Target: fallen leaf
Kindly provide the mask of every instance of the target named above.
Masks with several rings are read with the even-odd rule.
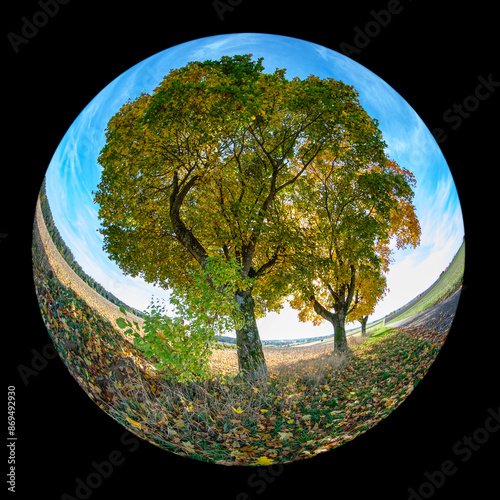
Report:
[[[126,420],[134,427],[140,429],[142,428],[141,424],[127,416],[126,415]]]
[[[180,443],[180,444],[183,449],[189,453],[193,453],[195,450],[194,445],[188,441],[184,441]]]

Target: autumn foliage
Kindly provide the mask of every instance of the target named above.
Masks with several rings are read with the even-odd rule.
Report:
[[[389,240],[394,235],[401,246],[415,243],[419,230],[412,204],[412,175],[386,158],[383,140],[376,121],[369,117],[359,103],[356,89],[330,78],[287,79],[283,68],[264,74],[262,60],[252,61],[251,55],[223,57],[218,61],[193,62],[169,73],[151,95],[145,94],[124,104],[108,123],[106,143],[98,159],[104,170],[94,199],[98,204],[105,250],[124,272],[169,289],[186,305],[196,295],[192,304],[215,323],[231,316],[236,332],[240,373],[248,380],[267,376],[267,368],[255,318],[277,310],[293,295],[293,305],[301,310],[301,319],[313,318],[312,312],[338,323],[340,334],[347,314],[354,314],[351,302],[360,314],[369,311],[383,292]],[[213,306],[222,298],[232,304],[223,314]],[[190,330],[191,339],[207,340],[199,327]],[[345,350],[345,335],[340,335],[337,350]],[[227,277],[224,282],[214,283],[215,273]],[[199,281],[200,269],[205,278]]]
[[[385,274],[389,269],[391,254],[390,243],[394,242],[396,248],[415,247],[420,243],[420,227],[412,201],[415,182],[413,174],[397,165],[393,160],[385,159],[375,164],[362,158],[347,145],[347,150],[340,160],[336,157],[313,162],[311,176],[300,179],[309,195],[296,198],[293,204],[298,236],[296,245],[293,249],[292,261],[295,272],[291,274],[294,293],[291,305],[299,311],[299,319],[303,321],[312,320],[316,325],[326,320],[332,323],[335,333],[335,347],[339,352],[347,349],[345,330],[346,321],[361,320],[372,313],[375,306],[387,291]]]

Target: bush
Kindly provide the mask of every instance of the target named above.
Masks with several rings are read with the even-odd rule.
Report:
[[[234,300],[234,290],[251,286],[251,280],[241,278],[238,265],[232,261],[226,262],[217,257],[209,258],[207,266],[194,272],[187,287],[171,290],[170,304],[174,307],[175,318],[167,317],[167,308],[164,301],[153,301],[144,315],[143,333],[141,335],[139,325],[120,317],[116,321],[120,328],[125,329],[125,334],[134,334],[135,338],[134,343],[149,359],[153,360],[157,369],[163,371],[178,382],[187,382],[197,378],[207,379],[210,375],[208,363],[213,348],[223,348],[216,338],[241,326],[243,319]],[[120,308],[121,312],[125,314],[125,310]],[[132,330],[133,324],[137,331]]]

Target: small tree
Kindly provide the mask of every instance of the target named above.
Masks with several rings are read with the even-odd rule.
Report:
[[[409,245],[419,245],[420,227],[412,204],[414,179],[412,174],[385,158],[376,164],[361,155],[352,147],[352,152],[340,161],[336,158],[322,159],[314,162],[314,175],[302,181],[305,190],[310,189],[310,197],[302,196],[295,204],[301,229],[301,245],[297,247],[294,259],[297,276],[301,276],[303,281],[295,282],[292,306],[300,310],[299,317],[302,321],[311,319],[317,324],[325,320],[333,324],[334,332],[334,350],[341,352],[347,350],[345,326],[348,317],[354,320],[368,314],[384,293],[386,286],[384,274],[388,269],[390,258],[389,240],[394,237],[399,248]]]
[[[221,344],[214,342],[219,336],[239,328],[244,320],[232,300],[232,290],[226,286],[228,282],[239,281],[241,288],[245,286],[239,277],[238,268],[234,263],[224,266],[219,265],[215,259],[209,257],[206,269],[194,269],[195,276],[191,277],[195,286],[181,294],[176,290],[171,292],[170,303],[174,309],[172,317],[167,314],[167,307],[164,301],[152,300],[148,310],[144,315],[144,325],[142,326],[125,318],[119,318],[115,321],[125,334],[134,334],[134,344],[149,358],[154,361],[156,368],[166,373],[167,377],[182,382],[187,382],[197,378],[210,378],[209,359],[213,348],[222,348]],[[221,292],[198,296],[198,291],[207,286],[207,272],[210,276],[210,282]],[[245,284],[250,287],[250,280]],[[121,312],[125,314],[125,310],[120,308]]]
[[[361,334],[364,338],[367,334],[366,328],[369,316],[372,314],[376,305],[386,294],[388,290],[385,276],[383,273],[387,272],[388,268],[389,262],[386,262],[381,273],[374,273],[371,277],[367,278],[359,277],[353,305],[352,310],[348,317],[348,322],[359,321],[361,325]]]

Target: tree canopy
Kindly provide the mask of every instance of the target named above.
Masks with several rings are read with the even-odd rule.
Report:
[[[381,193],[386,185],[393,189],[405,189],[396,174],[382,168],[386,163],[383,139],[376,123],[361,106],[355,88],[329,78],[286,79],[284,68],[265,74],[261,59],[253,61],[250,54],[188,64],[169,73],[151,95],[145,94],[124,104],[108,123],[106,143],[98,159],[104,170],[94,199],[98,204],[105,250],[124,272],[183,294],[196,287],[199,298],[222,293],[232,297],[239,313],[237,339],[240,370],[247,374],[267,372],[255,319],[272,310],[278,310],[290,292],[290,272],[297,272],[291,255],[307,255],[307,237],[313,237],[318,245],[329,244],[323,235],[330,205],[325,196],[338,196],[330,182],[329,166],[336,158],[335,189],[344,189],[343,185],[357,180],[359,188],[381,198],[376,208],[384,213],[392,208],[390,197]],[[367,252],[361,243],[356,243],[359,233],[370,232],[380,239],[387,234],[368,216],[360,219],[346,204],[345,213],[353,216],[340,219],[341,236],[334,240],[338,248],[349,246],[351,255]],[[310,235],[297,229],[309,208],[320,222]],[[213,262],[228,271],[218,273],[227,277],[227,283],[215,285],[208,267]],[[330,260],[340,273],[351,260],[344,259],[342,264]],[[198,278],[201,268],[206,278],[202,287]],[[364,199],[358,202],[369,210],[370,204]],[[318,268],[324,252],[313,263]],[[301,214],[299,220],[294,215],[295,205]],[[375,257],[365,256],[366,267]],[[316,188],[322,193],[318,200]]]

